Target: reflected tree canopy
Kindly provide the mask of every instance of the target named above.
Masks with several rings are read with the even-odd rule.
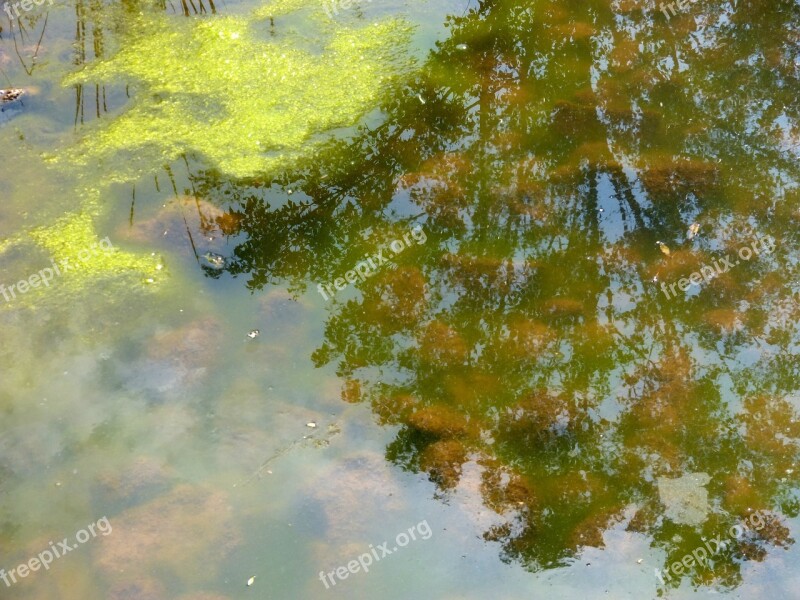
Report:
[[[240,240],[224,270],[256,289],[288,279],[297,290],[342,277],[361,260],[422,224],[427,240],[406,249],[372,277],[331,301],[324,343],[312,357],[317,366],[333,363],[345,381],[343,400],[370,403],[380,422],[400,427],[386,458],[408,470],[426,472],[444,498],[459,485],[466,462],[480,465],[482,501],[505,520],[483,534],[500,544],[504,558],[537,569],[564,565],[585,546],[604,546],[603,532],[618,525],[646,535],[666,553],[665,567],[759,511],[767,524],[742,536],[708,565],[685,570],[692,583],[734,587],[740,582],[741,559],[762,560],[771,548],[792,545],[784,519],[798,514],[798,304],[796,299],[798,192],[800,5],[774,2],[715,3],[699,0],[668,21],[653,2],[483,2],[447,23],[452,34],[382,107],[380,124],[361,127],[353,140],[331,142],[313,163],[272,178],[232,179],[210,169],[192,176],[193,193],[226,209],[207,225]],[[677,522],[666,515],[658,480],[707,473],[708,507],[700,526]],[[685,291],[673,285],[725,257],[740,263]],[[770,252],[762,245],[746,259],[738,251],[764,238],[773,240]]]

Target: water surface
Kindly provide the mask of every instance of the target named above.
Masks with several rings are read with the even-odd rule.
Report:
[[[1,126],[0,231],[5,288],[67,257],[76,268],[1,304],[3,385],[0,391],[0,568],[10,570],[106,516],[112,528],[2,590],[3,598],[159,599],[308,598],[618,598],[797,595],[798,437],[798,154],[800,6],[789,2],[740,4],[697,1],[668,17],[652,2],[366,2],[348,7],[287,0],[268,4],[187,2],[46,3],[2,24],[0,67],[8,85],[28,90],[22,109]],[[365,571],[347,565],[386,543],[389,550]],[[81,252],[106,238],[114,248],[80,259]],[[416,527],[418,535],[403,548],[399,536]]]

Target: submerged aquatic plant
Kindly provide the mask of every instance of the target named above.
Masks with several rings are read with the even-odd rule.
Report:
[[[131,107],[111,122],[98,124],[76,145],[58,159],[71,164],[86,165],[114,160],[108,178],[113,181],[130,181],[189,152],[199,153],[220,170],[234,177],[246,177],[293,165],[300,157],[311,155],[327,131],[351,125],[377,105],[389,83],[412,66],[407,53],[411,29],[405,21],[393,18],[362,27],[332,22],[317,4],[304,0],[287,0],[262,7],[249,17],[232,16],[195,20],[174,19],[163,15],[141,17],[133,33],[116,55],[91,65],[66,79],[66,85],[102,81],[134,81],[138,91]],[[316,22],[315,32],[305,34],[284,14],[297,11]]]

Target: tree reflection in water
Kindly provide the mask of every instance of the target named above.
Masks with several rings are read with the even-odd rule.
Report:
[[[347,402],[369,402],[382,423],[401,426],[386,457],[406,469],[426,472],[444,497],[458,487],[465,463],[480,465],[482,501],[506,521],[484,533],[501,544],[503,557],[536,569],[564,564],[584,546],[603,546],[603,532],[616,524],[647,535],[667,553],[666,567],[758,510],[770,515],[766,526],[713,558],[713,568],[686,569],[695,584],[738,585],[742,559],[763,560],[769,547],[793,544],[783,518],[798,514],[797,317],[791,284],[797,280],[797,232],[785,225],[798,217],[798,6],[758,1],[727,8],[701,0],[666,22],[654,3],[618,2],[484,2],[448,23],[452,36],[431,53],[424,69],[385,105],[382,125],[362,128],[355,141],[334,143],[315,164],[272,180],[232,181],[207,171],[195,180],[197,193],[227,207],[227,233],[243,236],[226,271],[247,276],[252,290],[288,278],[296,289],[340,277],[363,256],[420,222],[429,240],[395,258],[397,268],[383,270],[362,284],[357,297],[334,302],[315,364],[336,363]],[[699,527],[666,519],[656,480],[706,472],[710,511]],[[674,282],[749,243],[755,235],[775,237],[778,248],[668,301],[658,284]]]

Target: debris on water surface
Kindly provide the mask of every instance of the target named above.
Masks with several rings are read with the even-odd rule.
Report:
[[[9,103],[14,101],[24,95],[24,90],[20,89],[13,88],[11,89],[0,89],[0,103]]]
[[[687,239],[690,240],[694,238],[698,233],[701,226],[697,223],[693,223],[689,228],[687,235]]]
[[[26,94],[25,90],[13,88],[11,89],[0,89],[0,123],[7,121],[21,113],[22,103],[22,99]]]
[[[253,585],[256,578],[256,576],[253,576],[248,579],[247,584],[248,587]]]
[[[658,487],[660,500],[666,508],[664,516],[676,523],[696,526],[705,521],[709,509],[708,500],[708,492],[704,487],[710,480],[710,476],[706,473],[687,473],[681,477],[672,479],[664,477],[658,477]]]
[[[202,256],[208,263],[212,267],[218,269],[222,269],[225,267],[227,259],[223,256],[212,252],[207,252]]]
[[[327,432],[316,432],[302,436],[292,441],[274,452],[262,462],[259,468],[248,478],[235,486],[241,486],[248,485],[252,482],[262,477],[265,472],[271,475],[273,470],[268,470],[269,466],[276,460],[299,447],[312,447],[319,448],[328,446],[331,438],[340,433],[341,429],[336,423],[328,424]],[[307,421],[306,426],[315,429],[319,427],[316,421]]]
[[[250,339],[254,339],[258,337],[260,335],[260,331],[257,329],[255,329],[250,331],[247,335]]]
[[[670,256],[671,252],[668,246],[662,242],[658,241],[656,242],[660,249],[662,253],[666,255],[666,256]]]

